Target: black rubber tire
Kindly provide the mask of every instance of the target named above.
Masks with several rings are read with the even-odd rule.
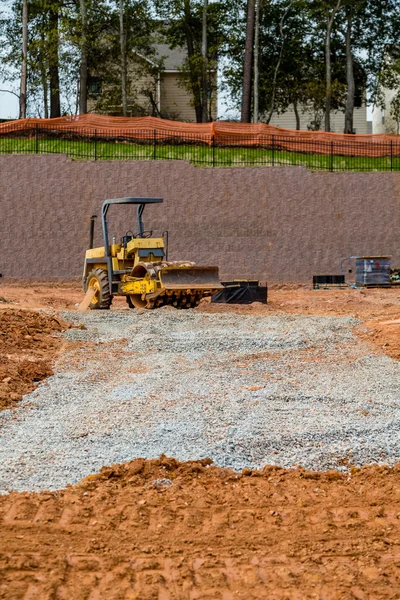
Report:
[[[98,299],[94,298],[90,304],[88,309],[94,310],[98,309],[105,310],[109,309],[112,302],[112,298],[110,293],[110,289],[107,271],[103,269],[98,268],[91,271],[88,276],[86,286],[87,284],[87,290],[90,286],[90,281],[94,279],[98,282],[98,285],[100,293]]]

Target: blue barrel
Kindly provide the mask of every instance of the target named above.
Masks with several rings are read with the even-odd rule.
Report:
[[[356,286],[375,287],[390,287],[390,266],[391,256],[364,256],[362,257],[356,257]]]

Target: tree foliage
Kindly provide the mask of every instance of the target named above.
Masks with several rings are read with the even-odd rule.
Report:
[[[157,82],[164,61],[156,49],[156,43],[166,43],[172,48],[182,48],[187,56],[180,67],[182,85],[189,94],[198,121],[211,120],[218,90],[228,96],[231,107],[239,110],[245,108],[245,121],[252,117],[254,85],[257,86],[257,112],[263,121],[270,122],[273,116],[293,108],[298,128],[302,127],[302,110],[312,111],[311,128],[330,127],[330,109],[346,112],[346,131],[352,132],[354,108],[362,101],[383,102],[385,87],[392,87],[396,93],[391,106],[395,116],[400,117],[400,81],[399,66],[400,12],[397,0],[257,0],[259,15],[258,46],[254,53],[253,11],[255,0],[28,0],[28,25],[27,82],[28,114],[38,116],[53,116],[87,110],[87,98],[93,110],[120,115],[122,108],[130,115],[149,113],[161,116],[157,101]],[[13,81],[19,78],[21,71],[22,41],[22,0],[8,0],[0,12],[0,48],[1,78]],[[254,56],[257,56],[257,78],[254,84]],[[138,99],[148,97],[148,106],[144,107]],[[129,66],[135,64],[136,77]]]
[[[204,58],[202,51],[202,28],[204,12],[204,0],[154,0],[154,6],[156,12],[163,20],[159,28],[160,33],[172,48],[180,47],[186,49],[187,57],[181,67],[184,88],[190,92],[198,123],[203,121],[203,106],[207,101],[208,111],[208,120],[210,120],[217,84],[217,67],[224,38],[224,25],[228,17],[231,0],[207,3],[207,53]]]

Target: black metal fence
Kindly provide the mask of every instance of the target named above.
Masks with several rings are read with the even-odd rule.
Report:
[[[197,165],[214,167],[235,166],[303,166],[313,170],[344,171],[400,171],[400,140],[368,141],[354,137],[354,139],[304,138],[292,136],[278,135],[248,136],[219,134],[215,137],[202,134],[188,134],[181,131],[175,133],[144,130],[107,130],[106,135],[102,130],[69,128],[56,129],[37,125],[29,129],[9,129],[0,132],[0,154],[34,154],[61,153],[77,160],[187,160]]]

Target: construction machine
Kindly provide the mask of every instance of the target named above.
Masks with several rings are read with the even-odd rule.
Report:
[[[152,309],[167,305],[182,309],[196,307],[202,298],[212,295],[223,287],[219,280],[218,267],[196,266],[194,262],[184,261],[169,262],[167,258],[168,246],[168,235],[166,231],[159,237],[153,237],[153,232],[144,230],[142,217],[144,209],[147,204],[163,203],[163,198],[129,198],[107,200],[103,203],[101,212],[102,222],[103,246],[93,248],[95,216],[91,218],[90,237],[90,246],[85,255],[83,278],[84,290],[91,295],[89,309],[109,309],[114,296],[119,295],[125,296],[130,308],[143,308]],[[118,243],[114,237],[110,244],[107,219],[107,214],[111,205],[137,205],[137,232],[127,231]]]

